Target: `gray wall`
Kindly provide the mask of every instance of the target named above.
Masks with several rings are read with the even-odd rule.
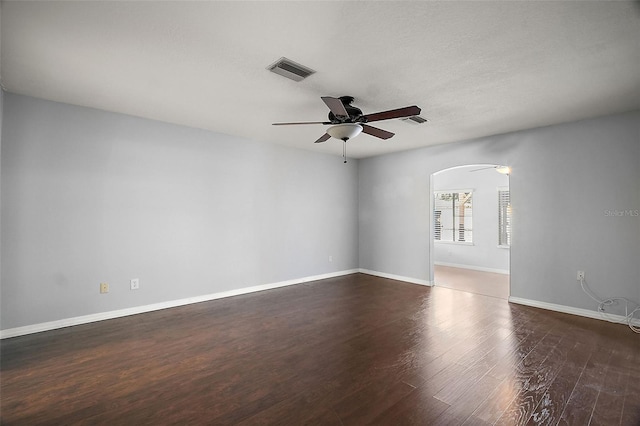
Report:
[[[235,137],[112,113],[51,102],[7,93],[5,97],[1,164],[2,294],[1,328],[4,329],[144,305],[357,268],[358,232],[357,160],[344,165],[340,158],[240,139]],[[110,294],[99,295],[99,282],[110,283]],[[140,278],[140,290],[129,291],[130,278]]]
[[[576,280],[576,270],[585,270],[588,285],[601,296],[623,296],[640,301],[640,216],[613,216],[606,211],[640,210],[640,112],[613,116],[432,147],[362,160],[359,165],[360,228],[359,263],[362,268],[424,280],[431,280],[429,230],[430,222],[429,199],[429,178],[432,173],[453,166],[482,163],[511,165],[510,187],[513,212],[513,238],[511,250],[511,296],[584,309],[595,309],[594,304],[582,293]]]
[[[441,263],[459,265],[472,268],[481,268],[505,272],[509,272],[509,248],[498,247],[498,187],[509,188],[509,177],[496,172],[493,167],[476,165],[445,170],[434,174],[432,180],[434,190],[473,189],[472,207],[472,217],[473,241],[472,245],[446,242],[434,242],[434,263]]]
[[[2,185],[2,170],[1,166],[2,162],[2,139],[3,127],[4,95],[4,91],[0,86],[0,189]],[[2,316],[2,290],[1,292],[2,283],[1,279],[2,273],[2,244],[0,244],[0,320]],[[2,198],[0,195],[0,225],[2,221]],[[0,226],[0,242],[2,241],[2,226]],[[1,321],[0,323],[0,330],[1,328]]]
[[[640,112],[607,117],[387,155],[343,164],[339,158],[265,144],[200,130],[10,94],[4,94],[1,149],[1,329],[10,328],[346,270],[360,268],[422,280],[430,280],[430,174],[445,168],[467,164],[507,164],[513,168],[510,185],[514,217],[511,275],[511,296],[593,310],[593,304],[580,290],[575,279],[576,269],[586,270],[588,284],[601,296],[624,296],[640,301],[640,217],[623,212],[640,209]],[[112,289],[106,296],[98,293],[98,283],[107,281]],[[140,278],[141,290],[129,291],[130,278]]]

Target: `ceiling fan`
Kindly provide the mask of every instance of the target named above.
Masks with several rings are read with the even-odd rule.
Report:
[[[483,167],[476,169],[468,171],[471,172],[475,172],[488,169],[495,169],[498,173],[507,175],[510,174],[511,170],[512,169],[508,166],[501,165],[498,165],[494,166],[489,166]]]
[[[325,142],[332,137],[346,141],[356,136],[362,132],[381,139],[388,139],[394,136],[394,133],[366,124],[370,122],[415,116],[420,115],[421,109],[415,105],[407,107],[370,114],[363,114],[361,110],[351,104],[355,99],[351,96],[342,96],[338,98],[325,96],[321,98],[330,110],[328,117],[329,121],[305,122],[272,123],[274,125],[298,125],[315,124],[332,125],[325,134],[316,140],[315,143]]]

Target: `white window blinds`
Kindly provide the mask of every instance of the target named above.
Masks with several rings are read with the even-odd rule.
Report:
[[[501,246],[511,246],[511,214],[510,193],[508,189],[506,190],[498,189],[498,244]]]
[[[434,191],[434,237],[436,241],[465,242],[469,243],[473,241],[472,219],[472,191]]]

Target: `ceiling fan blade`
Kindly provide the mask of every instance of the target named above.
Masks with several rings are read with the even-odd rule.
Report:
[[[327,133],[326,133],[317,140],[313,143],[319,143],[327,141],[331,136]]]
[[[335,116],[340,116],[349,117],[349,115],[345,108],[344,104],[342,103],[341,99],[332,97],[321,97],[321,98],[329,108]]]
[[[475,172],[488,169],[495,169],[498,167],[496,166],[488,166],[486,167],[482,167],[477,169],[471,170],[468,171],[470,172]]]
[[[390,138],[394,136],[394,133],[389,132],[385,130],[364,124],[360,124],[363,128],[363,132],[368,134],[385,140]]]
[[[412,116],[420,115],[421,109],[415,105],[407,107],[391,110],[365,115],[364,118],[366,118],[367,122],[378,121],[390,119],[407,117]]]
[[[283,122],[281,123],[272,123],[272,125],[299,125],[318,124],[325,124],[323,125],[333,124],[330,122]]]

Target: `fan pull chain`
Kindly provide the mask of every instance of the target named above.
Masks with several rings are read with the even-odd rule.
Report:
[[[343,145],[343,155],[344,163],[347,163],[347,157],[346,148],[346,144],[347,142],[345,138]]]

